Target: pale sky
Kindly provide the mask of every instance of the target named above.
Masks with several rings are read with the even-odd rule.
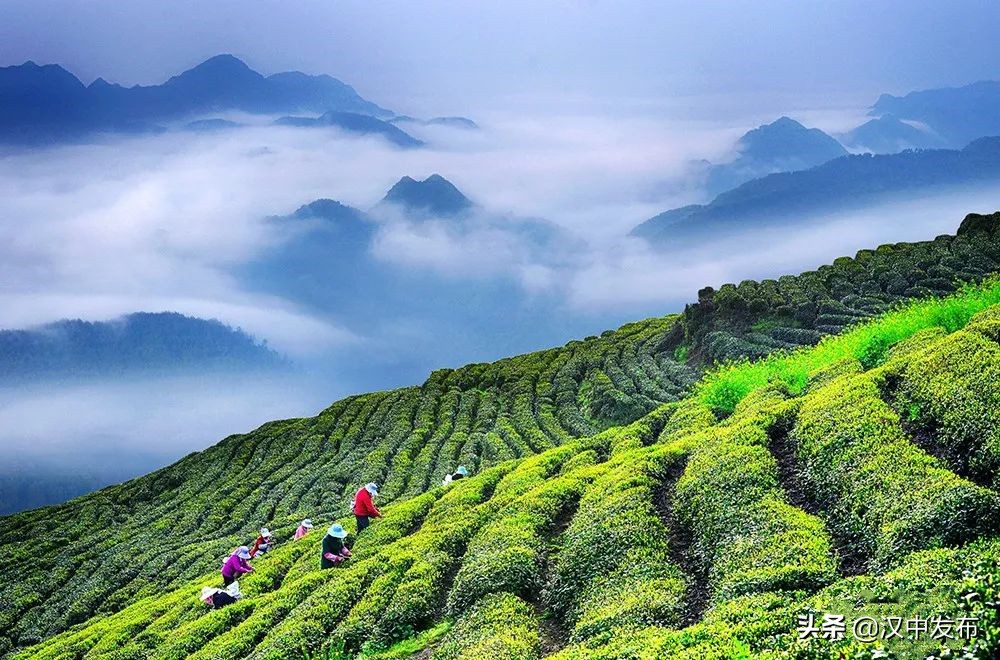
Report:
[[[805,0],[704,0],[700,2],[595,0],[514,0],[469,2],[465,0],[256,0],[251,3],[233,0],[128,0],[5,0],[0,6],[0,66],[30,60],[61,63],[88,83],[98,75],[123,84],[159,82],[215,53],[233,52],[264,73],[290,69],[330,73],[354,85],[363,94],[388,107],[465,111],[525,97],[650,98],[741,94],[864,95],[957,84],[998,77],[1000,3],[983,0],[838,0],[834,3]]]

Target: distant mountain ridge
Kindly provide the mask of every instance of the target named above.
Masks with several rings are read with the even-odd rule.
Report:
[[[275,125],[312,128],[323,127],[335,127],[353,133],[361,135],[377,135],[384,138],[394,145],[405,148],[415,148],[425,145],[422,141],[413,137],[392,123],[367,115],[356,113],[331,111],[323,114],[316,118],[288,116],[276,120]]]
[[[11,143],[43,143],[77,138],[93,132],[143,131],[156,130],[159,122],[196,117],[201,114],[223,111],[238,111],[256,114],[348,112],[377,117],[392,117],[393,113],[363,98],[349,85],[328,75],[309,75],[294,71],[265,76],[253,70],[235,56],[225,54],[215,56],[159,85],[124,87],[99,78],[87,86],[61,66],[52,64],[40,66],[30,61],[20,65],[0,68],[0,141]]]
[[[410,123],[427,126],[441,126],[471,130],[476,130],[480,128],[477,123],[471,119],[459,116],[454,116],[434,117],[427,119],[420,119],[413,117],[404,115],[400,115],[387,120],[392,123]]]
[[[920,122],[941,136],[949,146],[957,147],[983,136],[1000,135],[1000,114],[997,110],[1000,105],[1000,81],[980,81],[965,86],[914,91],[901,97],[888,94],[881,95],[869,111],[872,116],[892,115],[900,119]]]
[[[795,214],[836,210],[878,200],[895,193],[1000,180],[1000,137],[979,138],[960,150],[911,150],[889,155],[864,154],[844,156],[806,170],[774,174],[751,181],[719,195],[709,204],[688,206],[664,212],[638,225],[630,234],[660,244],[684,241],[734,227],[762,226],[779,223]]]
[[[7,380],[35,380],[40,378],[115,375],[153,371],[172,372],[186,369],[271,368],[286,364],[281,356],[241,330],[231,328],[218,321],[195,318],[172,312],[150,313],[138,312],[111,321],[93,322],[78,320],[64,320],[29,329],[0,331],[0,378]]]
[[[929,130],[923,130],[905,122],[890,113],[873,119],[840,136],[842,143],[853,149],[879,154],[897,153],[907,149],[918,148],[922,149],[933,148],[943,148],[948,145],[944,139]]]

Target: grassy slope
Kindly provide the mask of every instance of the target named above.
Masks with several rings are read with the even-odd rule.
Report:
[[[271,423],[246,436],[236,436],[147,477],[63,505],[7,518],[0,551],[7,560],[0,568],[0,653],[32,644],[80,623],[80,630],[54,637],[43,649],[97,654],[125,645],[137,654],[181,657],[203,645],[209,657],[234,657],[255,649],[262,655],[320,643],[332,630],[356,647],[367,639],[387,643],[438,620],[443,612],[504,613],[538,637],[538,611],[555,612],[537,644],[545,648],[563,645],[566,634],[576,643],[594,643],[595,632],[631,621],[679,626],[698,619],[702,599],[723,606],[708,596],[713,556],[739,557],[731,547],[716,548],[728,523],[696,531],[693,522],[711,518],[699,510],[665,504],[667,490],[698,494],[697,482],[665,480],[699,455],[694,445],[715,446],[693,430],[716,424],[710,408],[731,409],[763,381],[741,375],[723,406],[708,394],[719,391],[720,375],[702,385],[697,398],[676,409],[656,407],[680,399],[694,380],[692,370],[670,359],[680,346],[707,355],[704,328],[723,325],[713,314],[728,316],[732,336],[780,316],[754,302],[740,318],[716,301],[714,313],[701,301],[680,319],[653,319],[558,349],[432,375],[423,386],[356,397],[339,402],[315,418]],[[222,555],[264,521],[284,540],[302,515],[325,521],[341,515],[357,482],[372,478],[385,483],[393,517],[360,543],[354,565],[331,576],[313,572],[317,541],[284,545],[246,585],[253,598],[207,617],[189,591],[214,572]],[[929,270],[962,257],[979,265],[974,280],[996,267],[998,218],[969,216],[959,236],[878,250],[878,260],[867,253],[785,282],[806,304],[844,293],[846,281],[887,305],[907,292],[875,294],[885,271]],[[802,571],[814,587],[831,577],[821,521],[791,506],[764,476],[754,515],[785,527],[769,531],[777,538],[803,538],[817,564]],[[611,555],[600,554],[594,564],[613,579],[591,585],[591,570],[570,561],[591,549],[585,521],[604,515],[624,527]],[[937,421],[920,401],[931,395],[912,384],[894,394],[924,438],[956,421]],[[433,487],[458,460],[484,475],[447,493]],[[864,569],[881,568],[896,536],[867,539]],[[487,626],[460,619],[440,648],[443,655],[467,629],[494,645]],[[687,439],[646,449],[660,423]],[[810,493],[815,511],[839,509],[838,492]],[[692,539],[700,564],[675,556],[676,536]],[[602,612],[594,592],[611,588],[610,601],[636,604]],[[784,387],[783,396],[801,400],[805,384],[801,378]],[[959,429],[941,435],[957,443],[975,442],[975,434]],[[562,567],[560,548],[576,537],[583,539]],[[475,593],[479,584],[502,585],[503,596]],[[452,526],[444,511],[458,505],[463,525]],[[738,579],[718,585],[720,593],[741,593]],[[657,602],[642,599],[646,584],[656,584]],[[601,429],[637,419],[655,408],[653,415],[630,426]],[[845,514],[842,524],[856,531],[856,520]],[[376,538],[404,545],[377,548]],[[934,538],[951,544],[953,537],[943,532]],[[704,465],[720,463],[705,453]]]

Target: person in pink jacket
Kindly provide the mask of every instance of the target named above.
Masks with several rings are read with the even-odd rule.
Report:
[[[226,560],[223,564],[221,569],[224,585],[228,586],[233,582],[243,575],[253,571],[252,567],[247,560],[251,557],[249,550],[246,546],[240,546]]]
[[[307,518],[303,520],[296,530],[294,536],[294,540],[298,540],[305,536],[313,528],[313,524],[311,520]]]

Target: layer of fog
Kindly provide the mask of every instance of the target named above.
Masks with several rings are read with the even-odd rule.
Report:
[[[626,115],[548,114],[515,119],[500,114],[476,117],[482,131],[405,125],[430,146],[401,152],[376,138],[358,138],[330,130],[274,128],[260,121],[244,129],[211,133],[178,132],[0,155],[0,327],[22,327],[68,317],[102,320],[128,312],[170,310],[223,321],[245,329],[296,360],[310,375],[295,383],[198,383],[187,379],[95,384],[0,394],[0,460],[12,465],[71,466],[110,481],[145,471],[268,419],[310,414],[347,393],[420,382],[429,369],[498,357],[557,344],[638,318],[676,312],[704,286],[797,272],[881,243],[925,239],[954,230],[966,212],[995,210],[996,191],[956,193],[815,219],[798,229],[728,237],[665,254],[625,235],[636,224],[665,209],[703,199],[689,173],[691,160],[725,158],[733,140],[746,129],[783,113],[777,110],[719,122],[633,112]],[[287,213],[321,196],[369,210],[401,175],[422,178],[436,171],[449,179],[480,206],[471,217],[422,220],[380,213],[372,258],[413,278],[477,288],[504,282],[504,294],[479,321],[490,333],[454,328],[447,314],[396,318],[388,307],[379,323],[359,328],[335,309],[317,309],[246,288],[234,272],[288,238],[268,217]],[[860,110],[822,109],[798,113],[807,123],[836,131],[852,125]],[[554,229],[544,247],[524,222],[541,219]],[[128,468],[111,474],[101,468],[105,461]]]
[[[858,250],[874,248],[882,244],[928,240],[943,234],[954,234],[965,215],[970,212],[989,213],[1000,210],[1000,184],[989,186],[913,195],[868,206],[860,210],[820,213],[810,217],[794,219],[796,223],[745,230],[734,228],[705,242],[681,249],[655,251],[642,240],[628,239],[618,242],[619,250],[593,254],[593,260],[575,272],[568,288],[567,304],[580,309],[624,309],[677,308],[695,299],[699,288],[756,279],[772,278],[814,269],[841,256],[854,256]]]
[[[229,435],[246,432],[271,419],[312,415],[329,403],[329,395],[320,384],[299,377],[258,375],[253,376],[203,374],[196,376],[121,379],[111,382],[81,382],[73,384],[41,384],[13,391],[9,389],[0,390],[0,514],[20,507],[41,505],[142,474],[205,447]]]
[[[214,317],[268,339],[274,347],[297,357],[356,341],[331,315],[318,315],[288,302],[242,289],[231,270],[275,246],[283,238],[265,218],[289,213],[302,204],[324,196],[367,210],[403,175],[422,177],[435,172],[443,174],[485,209],[525,217],[544,218],[596,246],[665,208],[690,200],[697,192],[684,185],[683,177],[690,159],[724,154],[735,130],[694,122],[671,124],[645,117],[623,122],[609,117],[549,116],[535,120],[508,120],[486,117],[482,132],[430,127],[406,127],[431,143],[428,149],[400,151],[378,139],[346,136],[338,131],[277,128],[264,125],[214,133],[172,132],[161,136],[107,140],[100,143],[9,153],[0,160],[0,327],[23,327],[65,317],[103,319],[132,311],[169,309],[193,315]],[[547,264],[528,265],[535,272]]]

